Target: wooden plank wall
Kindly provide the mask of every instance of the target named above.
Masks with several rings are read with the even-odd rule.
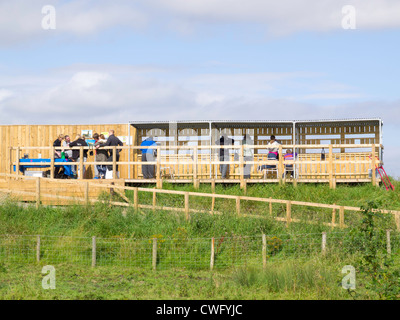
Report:
[[[116,136],[128,136],[128,124],[90,124],[86,125],[0,125],[0,172],[4,173],[8,173],[10,160],[9,147],[38,147],[36,146],[47,147],[51,146],[60,133],[71,136],[71,141],[75,140],[76,134],[81,134],[81,130],[93,130],[94,133],[108,132],[109,128],[115,130]],[[21,157],[24,153],[28,153],[30,158],[37,158],[39,152],[34,150],[25,151],[21,150]],[[121,173],[121,177],[128,177],[128,170],[127,166],[123,166]],[[121,161],[128,161],[128,152],[121,152]],[[49,151],[40,151],[42,158],[50,158]],[[132,126],[131,131],[131,136],[135,136],[135,130]],[[88,161],[94,161],[93,157],[89,157]],[[89,170],[93,173],[93,167]]]

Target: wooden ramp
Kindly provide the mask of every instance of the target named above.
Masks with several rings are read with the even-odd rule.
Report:
[[[37,202],[40,197],[40,202],[44,205],[70,205],[72,201],[78,203],[91,202],[97,200],[102,193],[106,197],[110,194],[111,188],[97,187],[95,185],[109,184],[113,184],[117,186],[124,186],[126,182],[122,179],[116,180],[85,180],[81,181],[71,180],[65,180],[41,178],[34,178],[32,179],[18,179],[0,180],[0,194],[8,194],[19,201],[28,202]]]

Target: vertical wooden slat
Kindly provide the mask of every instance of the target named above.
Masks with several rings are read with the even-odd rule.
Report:
[[[154,271],[156,270],[157,264],[157,238],[153,238],[153,242],[152,259],[152,266]]]
[[[94,235],[92,238],[92,267],[95,267],[96,265],[96,238]]]
[[[287,201],[287,207],[286,209],[287,213],[286,211],[287,215],[286,219],[287,221],[287,227],[289,227],[291,222],[291,201]]]
[[[213,270],[214,266],[215,252],[215,241],[214,236],[211,240],[211,251],[210,266],[210,270]]]
[[[264,271],[266,269],[267,261],[267,248],[266,235],[264,234],[262,234],[262,253],[263,267]]]

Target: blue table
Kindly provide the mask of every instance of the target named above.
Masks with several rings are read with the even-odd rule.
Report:
[[[19,167],[19,171],[20,171],[24,174],[27,168],[47,168],[51,167],[50,163],[51,159],[20,159],[19,162],[20,163]],[[55,167],[60,167],[62,166],[64,169],[64,174],[68,176],[73,176],[71,165],[55,165]],[[71,160],[65,159],[58,159],[54,159],[54,163],[61,162],[71,162]],[[50,164],[33,164],[35,163],[48,163]],[[14,172],[16,171],[15,164],[14,167]],[[26,163],[26,165],[23,164]]]

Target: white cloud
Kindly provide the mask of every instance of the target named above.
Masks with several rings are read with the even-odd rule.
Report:
[[[306,1],[286,0],[279,1],[271,0],[250,0],[246,1],[232,0],[139,0],[134,2],[126,0],[72,0],[68,1],[56,0],[16,0],[10,1],[0,0],[0,42],[3,47],[20,43],[30,42],[53,36],[67,35],[78,36],[96,35],[105,30],[117,27],[123,27],[127,30],[156,30],[163,33],[168,28],[183,35],[192,34],[199,30],[212,28],[213,32],[218,32],[218,26],[227,26],[237,25],[244,30],[248,27],[257,25],[271,35],[283,35],[306,31],[319,32],[325,32],[333,30],[341,30],[342,12],[342,7],[348,4],[348,0],[310,0]],[[364,30],[369,29],[400,28],[400,2],[396,0],[353,0],[351,4],[356,8],[357,29]],[[44,5],[53,5],[56,10],[56,30],[42,30],[41,23],[44,16],[41,11]]]

